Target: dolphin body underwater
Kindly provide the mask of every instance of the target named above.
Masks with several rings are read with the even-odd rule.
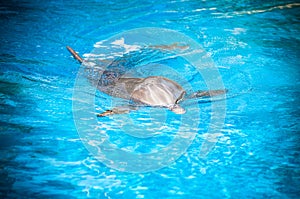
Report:
[[[115,74],[111,75],[111,71],[104,71],[98,84],[97,89],[111,96],[131,100],[137,104],[141,104],[147,106],[159,107],[163,107],[167,108],[173,112],[177,114],[183,114],[187,111],[179,105],[179,102],[183,100],[185,96],[186,92],[179,84],[167,78],[160,76],[151,76],[144,78],[133,78],[121,77]],[[228,91],[226,89],[223,90],[198,91],[189,95],[184,99],[195,98],[210,97],[224,94]],[[102,113],[96,115],[99,117],[104,117],[109,115],[129,113],[131,110],[135,110],[139,107],[135,106],[130,106],[126,107],[117,107],[110,110],[107,110]],[[84,61],[71,47],[67,46],[68,50],[79,63],[83,63]],[[105,82],[105,78],[109,78],[109,83]],[[177,46],[172,45],[166,47],[170,48]]]

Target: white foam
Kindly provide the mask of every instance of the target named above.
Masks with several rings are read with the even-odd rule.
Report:
[[[142,48],[140,47],[142,46],[136,45],[131,45],[125,44],[125,39],[123,37],[120,39],[116,40],[111,43],[112,44],[116,46],[114,47],[118,47],[125,48],[125,53],[130,53],[128,52],[136,51]]]

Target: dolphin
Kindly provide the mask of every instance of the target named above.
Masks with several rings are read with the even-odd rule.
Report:
[[[156,107],[162,107],[167,108],[173,112],[177,114],[183,114],[187,111],[182,107],[180,106],[179,102],[185,99],[186,91],[176,82],[162,76],[151,76],[144,78],[132,78],[120,77],[115,71],[103,71],[101,78],[97,87],[100,91],[105,93],[111,96],[126,99],[131,100],[138,104],[146,105]],[[97,114],[98,117],[102,117],[115,114],[122,114],[130,112],[132,110],[136,110],[138,106],[132,106],[128,107],[116,107],[110,110],[107,110],[102,113]],[[188,96],[187,98],[209,97],[224,94],[228,91],[226,89],[223,90],[198,91]],[[79,63],[83,63],[85,61],[69,46],[66,47],[72,55]],[[170,48],[174,48],[174,45],[171,45]]]

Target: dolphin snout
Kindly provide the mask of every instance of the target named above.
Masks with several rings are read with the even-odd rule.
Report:
[[[177,104],[174,105],[168,108],[171,110],[171,111],[177,114],[183,114],[187,111],[186,110]]]

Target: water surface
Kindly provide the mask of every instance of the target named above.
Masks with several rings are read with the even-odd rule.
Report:
[[[299,34],[300,4],[295,1],[191,1],[172,1],[166,2],[144,1],[88,1],[37,1],[1,1],[0,8],[1,21],[0,72],[0,152],[0,191],[1,198],[178,198],[296,198],[300,194],[299,143]],[[199,157],[199,148],[204,141],[210,118],[211,103],[201,103],[197,105],[201,111],[199,115],[201,119],[195,139],[185,154],[168,167],[153,172],[134,174],[121,172],[110,168],[99,162],[84,146],[75,128],[72,112],[72,97],[74,84],[79,66],[68,53],[65,46],[70,45],[82,54],[90,53],[96,43],[123,31],[143,27],[156,27],[172,29],[185,34],[200,43],[209,54],[218,68],[222,71],[224,84],[243,94],[227,99],[225,124],[214,150],[205,158]],[[135,149],[146,154],[150,150],[158,150],[171,140],[172,134],[162,135],[151,143],[122,134],[118,135],[114,129],[108,131],[103,125],[104,130],[117,145],[129,149]],[[134,113],[131,117],[142,118],[151,110],[146,108]],[[146,125],[158,128],[155,122]],[[100,111],[104,106],[100,103],[97,105]],[[154,114],[160,114],[160,110],[154,110]],[[122,122],[128,116],[121,115]],[[106,118],[106,127],[110,124]],[[244,87],[251,87],[250,92]]]

